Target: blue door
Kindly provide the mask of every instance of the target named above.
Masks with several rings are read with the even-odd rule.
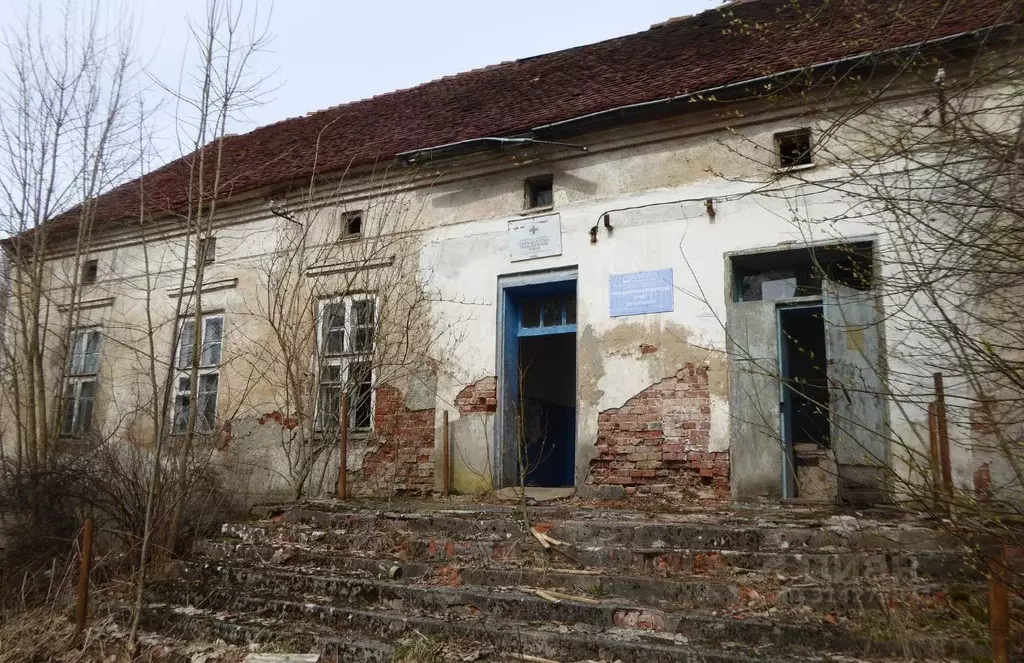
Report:
[[[563,487],[573,486],[575,477],[576,401],[576,279],[549,282],[503,288],[504,300],[502,339],[503,448],[504,484],[518,484],[524,475],[528,486]]]

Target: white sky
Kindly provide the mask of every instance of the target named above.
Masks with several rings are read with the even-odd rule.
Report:
[[[265,105],[249,111],[247,119],[231,129],[240,133],[264,124],[400,88],[407,87],[461,71],[640,31],[671,17],[692,14],[720,5],[722,0],[522,0],[498,3],[490,0],[281,0],[258,3],[262,11],[272,10],[270,29],[275,38],[268,51],[258,62],[260,73],[271,74],[272,90]],[[119,13],[127,5],[137,22],[140,55],[156,78],[176,84],[188,38],[186,15],[201,21],[206,0],[96,0],[102,8]],[[8,25],[29,6],[54,7],[65,0],[0,0],[0,25]],[[158,142],[171,141],[170,126],[157,127]]]

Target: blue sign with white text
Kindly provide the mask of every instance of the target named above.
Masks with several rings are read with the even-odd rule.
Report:
[[[673,268],[659,270],[610,275],[610,313],[612,317],[653,313],[670,312],[674,310]]]

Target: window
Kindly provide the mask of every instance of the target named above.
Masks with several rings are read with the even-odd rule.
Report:
[[[62,436],[79,436],[90,431],[99,369],[100,330],[94,328],[74,330],[71,335],[64,392],[64,410],[61,429]]]
[[[361,236],[362,229],[363,215],[363,211],[356,211],[352,212],[345,212],[340,215],[340,235],[341,239],[355,239]]]
[[[525,182],[526,190],[526,198],[525,205],[527,209],[553,207],[553,175],[544,175],[535,177],[529,178]]]
[[[81,282],[84,284],[89,284],[97,282],[98,272],[98,259],[92,259],[85,262],[82,267]]]
[[[736,255],[731,258],[734,280],[734,296],[737,301],[771,301],[802,297],[821,297],[824,278],[860,290],[869,290],[873,285],[873,246],[869,241],[857,243]]]
[[[812,156],[811,133],[810,129],[800,129],[798,130],[775,134],[775,143],[780,167],[786,169],[813,164]]]
[[[224,318],[220,315],[203,316],[200,342],[198,388],[196,392],[197,404],[195,432],[202,434],[210,434],[215,430],[217,415],[217,401],[219,385],[219,371],[222,354]],[[193,391],[191,381],[192,364],[195,356],[195,321],[193,317],[182,321],[176,355],[176,370],[172,434],[181,435],[187,433],[189,414]]]
[[[201,261],[205,264],[211,264],[215,262],[216,258],[216,237],[209,237],[203,238],[197,240],[197,261]]]
[[[532,329],[553,327],[572,326],[576,324],[576,293],[565,293],[524,299],[521,304],[521,329]]]
[[[344,392],[349,394],[349,428],[355,430],[372,428],[373,409],[372,364],[376,321],[376,299],[367,295],[359,295],[332,299],[321,303],[319,339],[320,377],[317,424],[320,431],[335,433],[340,425],[341,396]]]

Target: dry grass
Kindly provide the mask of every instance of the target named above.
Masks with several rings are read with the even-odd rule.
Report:
[[[395,648],[392,659],[393,663],[444,663],[446,659],[443,652],[444,647],[443,643],[433,638],[425,636],[416,636],[399,644]]]
[[[74,635],[74,625],[67,616],[48,609],[38,609],[11,615],[0,627],[0,663],[28,663],[59,662],[63,663],[96,662],[108,663],[119,658],[122,653],[123,640],[118,637],[118,630],[111,616],[93,622],[85,633],[82,645],[77,644]]]

